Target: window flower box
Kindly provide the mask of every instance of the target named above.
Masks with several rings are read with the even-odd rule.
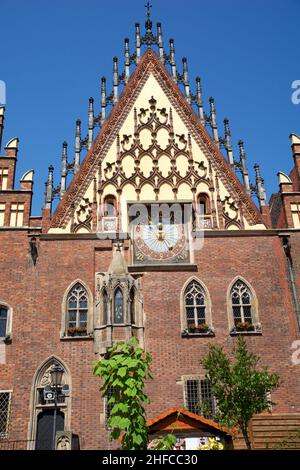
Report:
[[[253,324],[249,322],[238,322],[232,329],[230,333],[230,334],[234,335],[239,334],[262,334],[262,329],[260,324]]]
[[[236,330],[239,331],[254,331],[255,327],[252,323],[248,322],[237,322],[235,326]]]
[[[209,326],[205,323],[201,323],[197,325],[196,324],[192,324],[188,325],[188,330],[193,333],[198,332],[203,333],[208,331],[209,330]]]
[[[68,327],[67,330],[67,336],[87,336],[87,331],[86,327]]]
[[[207,336],[213,336],[214,334],[213,330],[208,324],[204,323],[196,325],[197,324],[192,324],[188,325],[182,333],[182,336],[196,335]]]

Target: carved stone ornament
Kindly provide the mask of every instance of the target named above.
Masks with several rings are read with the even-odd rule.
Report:
[[[72,446],[72,434],[69,430],[69,432],[66,431],[56,432],[56,450],[65,450],[63,451],[71,450]]]
[[[226,189],[235,199],[241,202],[245,219],[252,225],[263,223],[261,215],[253,202],[207,131],[201,123],[162,63],[150,47],[144,54],[126,87],[103,126],[82,164],[57,208],[51,222],[51,227],[65,227],[72,216],[72,206],[78,206],[82,198],[95,175],[99,166],[126,119],[133,103],[141,91],[151,72],[158,81],[162,89],[167,96],[180,117],[189,130],[190,134],[195,140],[214,169],[219,174]],[[165,123],[168,110],[162,109],[153,109],[155,103],[151,102],[149,107],[144,110],[139,110],[139,123],[144,122],[148,125],[149,116],[161,126],[171,126],[169,115],[169,125]],[[130,137],[128,136],[123,139],[123,150],[128,148]],[[177,146],[182,145],[184,150],[184,140],[187,136],[182,139],[177,136]],[[153,129],[153,145],[156,145],[155,129]],[[174,181],[174,189],[176,190],[177,181]],[[172,145],[176,142],[174,134]],[[140,185],[136,179],[135,184]],[[141,147],[141,151],[146,150]],[[123,184],[122,180],[119,186]]]

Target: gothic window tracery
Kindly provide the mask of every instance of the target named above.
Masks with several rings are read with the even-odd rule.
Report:
[[[124,306],[123,295],[122,291],[119,287],[115,290],[114,299],[114,323],[119,324],[124,323]]]
[[[87,334],[88,308],[89,308],[88,302],[88,294],[86,290],[78,281],[69,292],[67,299],[67,331],[68,335],[73,335],[78,336],[82,335]]]
[[[242,280],[236,281],[231,290],[231,294],[232,310],[235,327],[236,326],[243,323],[249,323],[251,326],[253,322],[252,309],[252,295],[250,290],[246,284]]]
[[[106,289],[103,289],[102,293],[103,311],[103,323],[105,326],[108,322],[108,295]]]
[[[185,303],[186,318],[187,326],[189,331],[198,328],[202,324],[206,324],[206,301],[205,294],[204,290],[200,284],[194,280],[190,282],[185,291],[184,299]]]
[[[130,303],[130,318],[131,324],[135,324],[136,322],[135,302],[135,289],[132,287],[130,291],[129,299]]]

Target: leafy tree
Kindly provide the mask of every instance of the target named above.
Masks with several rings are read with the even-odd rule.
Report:
[[[151,450],[172,450],[177,440],[175,435],[170,433],[169,434],[162,436],[158,437],[152,444]]]
[[[151,357],[150,353],[145,353],[143,349],[138,346],[138,340],[134,337],[128,342],[119,341],[107,350],[106,358],[95,363],[93,369],[94,375],[101,377],[104,383],[101,389],[103,392],[103,396],[107,398],[108,404],[113,405],[108,420],[108,426],[111,430],[110,436],[112,440],[117,440],[121,437],[121,445],[123,450],[139,450],[147,448],[148,430],[145,418],[145,410],[143,405],[149,403],[148,397],[144,393],[145,380],[152,377],[150,369]]]
[[[270,409],[272,403],[269,399],[268,394],[279,386],[279,375],[269,372],[267,366],[260,370],[257,367],[260,358],[248,350],[244,338],[239,337],[234,352],[234,362],[227,356],[221,347],[215,346],[211,346],[208,353],[201,362],[207,373],[206,375],[211,384],[214,395],[217,401],[217,407],[218,407],[216,419],[223,425],[233,427],[238,427],[241,431],[247,447],[251,451],[251,443],[249,437],[248,427],[251,419],[254,415]]]

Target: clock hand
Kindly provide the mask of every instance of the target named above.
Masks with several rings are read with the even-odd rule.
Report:
[[[168,249],[170,250],[174,247],[173,246],[169,240],[165,240],[164,242]]]

